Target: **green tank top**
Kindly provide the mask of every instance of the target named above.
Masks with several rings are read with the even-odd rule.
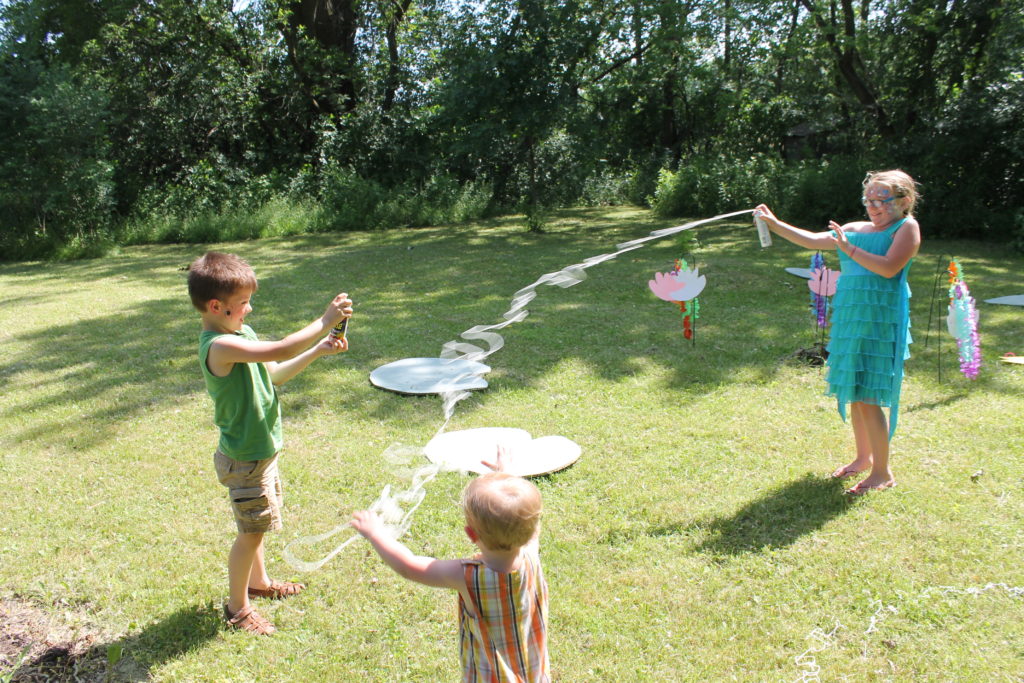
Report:
[[[203,330],[199,338],[199,359],[208,392],[214,402],[214,421],[220,430],[219,451],[235,460],[248,461],[261,460],[272,456],[280,450],[283,444],[280,406],[275,388],[264,363],[235,363],[227,376],[219,378],[210,372],[207,363],[208,352],[215,339],[224,333]],[[249,326],[244,325],[238,335],[255,341],[259,338]]]

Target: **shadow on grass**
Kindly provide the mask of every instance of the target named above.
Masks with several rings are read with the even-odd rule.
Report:
[[[9,681],[61,680],[117,682],[143,681],[152,679],[151,670],[190,651],[198,648],[216,636],[223,626],[215,606],[207,604],[184,607],[163,619],[147,626],[137,633],[113,640],[95,642],[89,634],[79,637],[78,643],[64,642],[53,644],[34,656],[27,657],[17,668],[9,673]]]
[[[137,634],[127,636],[113,643],[115,647],[120,646],[123,654],[148,670],[200,647],[218,635],[223,627],[219,606],[214,604],[198,604],[183,607],[158,622],[149,625]]]
[[[850,506],[850,498],[842,495],[845,482],[810,474],[773,490],[750,502],[731,516],[698,522],[686,526],[698,527],[709,535],[697,548],[698,551],[716,554],[737,555],[790,546],[803,536],[819,529],[830,520],[844,513]],[[652,528],[648,533],[654,536],[676,533],[680,530],[672,525]]]

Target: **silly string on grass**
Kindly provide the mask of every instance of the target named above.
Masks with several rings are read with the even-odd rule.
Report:
[[[957,340],[961,372],[969,379],[976,379],[981,365],[980,340],[977,327],[979,314],[975,304],[963,279],[959,262],[955,258],[950,261],[947,271],[949,276],[949,303],[947,323],[949,333]]]
[[[528,317],[527,304],[537,296],[537,290],[542,284],[566,288],[586,280],[586,269],[643,246],[648,242],[698,227],[705,224],[753,212],[747,209],[695,221],[678,226],[652,231],[648,236],[617,244],[615,252],[598,255],[541,276],[533,283],[517,291],[513,296],[509,310],[502,315],[503,321],[495,324],[474,326],[461,333],[460,339],[444,343],[439,357],[446,359],[464,359],[478,362],[502,348],[505,340],[497,331]],[[393,493],[390,486],[385,486],[370,508],[379,514],[385,526],[395,539],[409,530],[412,516],[425,497],[425,487],[444,469],[438,464],[430,463],[402,473],[409,482],[407,489]],[[304,561],[296,555],[294,548],[315,546],[326,541],[350,527],[347,520],[326,533],[298,538],[285,546],[284,557],[291,566],[300,571],[313,571],[321,567],[360,536],[353,534],[318,560]],[[390,446],[383,454],[384,459],[394,465],[406,465],[423,456],[423,447]],[[458,403],[470,395],[470,391],[455,389],[441,392],[444,420],[434,436],[441,434],[449,422]],[[472,373],[451,379],[452,386],[457,386]],[[481,342],[487,344],[487,349],[470,342]]]
[[[803,652],[794,658],[795,665],[800,669],[798,677],[794,679],[794,683],[820,683],[822,668],[815,656],[838,644],[837,632],[845,627],[836,620],[832,629],[826,633],[821,627],[813,629],[806,638],[814,642]],[[928,586],[915,597],[919,600],[928,599],[935,593],[945,596],[979,596],[990,591],[1003,591],[1012,599],[1024,599],[1024,587],[1012,586],[1004,582],[991,582],[981,586],[972,586],[965,588],[950,586]],[[884,620],[890,616],[899,614],[901,610],[895,605],[887,604],[879,599],[871,600],[870,606],[875,610],[861,635],[867,636],[873,633],[879,633]],[[861,652],[867,652],[869,645],[865,637]],[[833,676],[825,680],[836,680]]]

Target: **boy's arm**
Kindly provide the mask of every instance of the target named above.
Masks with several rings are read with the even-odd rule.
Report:
[[[343,293],[335,297],[322,316],[300,330],[278,341],[264,341],[247,339],[236,335],[223,335],[217,338],[210,347],[207,360],[209,368],[215,375],[222,376],[226,375],[234,363],[247,362],[261,362],[269,364],[293,359],[309,348],[312,343],[324,335],[343,318],[352,314],[352,303],[347,294]],[[336,348],[332,350],[324,349],[307,360],[296,372],[320,355],[339,352],[345,348]]]
[[[326,355],[330,355],[348,350],[348,341],[340,339],[328,335],[315,346],[286,361],[280,362],[267,362],[266,365],[272,382],[276,385],[281,385],[287,382],[317,358]]]
[[[371,543],[376,551],[391,568],[405,578],[430,586],[459,590],[463,580],[463,572],[461,560],[439,560],[435,558],[415,555],[405,546],[389,535],[377,514],[371,511],[360,511],[354,513],[351,525]]]

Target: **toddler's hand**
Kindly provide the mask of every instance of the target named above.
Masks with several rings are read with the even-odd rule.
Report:
[[[493,462],[485,460],[481,460],[481,464],[497,472],[504,472],[508,466],[509,454],[507,447],[501,444],[497,444],[496,457]]]

